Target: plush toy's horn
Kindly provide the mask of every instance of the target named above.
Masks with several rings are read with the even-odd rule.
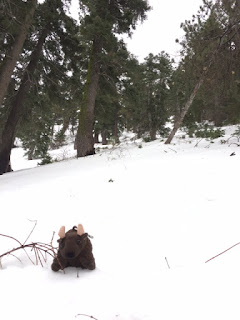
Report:
[[[84,234],[84,230],[82,224],[78,224],[77,230],[77,234],[81,236],[82,235]]]
[[[64,238],[65,238],[65,226],[62,226],[60,229],[58,234],[61,239]]]

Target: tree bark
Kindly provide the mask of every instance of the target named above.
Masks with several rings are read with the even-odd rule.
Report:
[[[114,121],[114,126],[113,131],[115,143],[119,143],[118,127],[119,115],[118,117],[119,110],[119,106],[116,106],[115,110]]]
[[[94,114],[95,104],[99,82],[100,70],[100,62],[99,56],[102,50],[102,42],[100,38],[96,38],[93,42],[92,52],[89,63],[87,80],[85,85],[85,89],[82,103],[79,118],[79,123],[76,141],[77,149],[77,157],[82,157],[95,154],[94,145],[93,129],[94,127]]]
[[[157,140],[156,139],[157,131],[155,127],[152,126],[150,130],[150,137],[151,141]]]
[[[29,0],[27,4],[30,3],[30,7],[28,13],[27,13],[24,21],[19,26],[19,32],[10,51],[7,53],[1,65],[0,70],[0,107],[3,103],[3,101],[7,91],[11,78],[14,69],[20,53],[21,53],[25,39],[32,21],[36,7],[37,3],[37,0]]]
[[[170,144],[173,138],[183,121],[185,116],[189,109],[197,93],[205,79],[208,72],[211,66],[215,60],[216,56],[219,52],[223,45],[224,45],[230,41],[232,41],[232,37],[228,37],[232,32],[236,35],[239,31],[239,26],[238,28],[239,23],[237,18],[227,27],[225,31],[221,37],[219,37],[219,43],[216,49],[213,51],[211,56],[207,65],[203,70],[202,74],[200,78],[196,84],[192,92],[181,113],[179,118],[175,123],[173,129],[165,142],[165,144]],[[239,10],[240,6],[240,5],[237,1],[237,7]],[[237,31],[236,29],[237,26]]]
[[[101,133],[102,141],[102,145],[107,145],[107,136],[108,132],[107,129],[103,129]]]
[[[49,25],[43,30],[36,47],[32,53],[29,63],[24,73],[23,79],[20,86],[17,94],[12,104],[10,112],[2,133],[2,141],[0,147],[0,174],[6,173],[10,160],[11,149],[14,141],[17,126],[22,115],[24,105],[23,104],[24,100],[29,89],[32,83],[31,78],[37,66],[40,56],[42,52],[42,47],[49,32]]]
[[[173,129],[165,142],[165,144],[170,144],[172,140],[180,126],[183,121],[185,116],[189,109],[195,97],[203,82],[205,78],[205,73],[204,73],[195,86],[193,91],[188,100],[178,119],[174,124],[174,125]]]
[[[95,130],[94,133],[94,143],[99,143],[99,132]]]
[[[180,116],[176,121],[172,130],[170,134],[165,142],[165,144],[170,144],[172,140],[183,121],[189,109],[192,104],[197,93],[203,83],[210,68],[214,61],[216,56],[223,44],[223,40],[221,37],[218,47],[214,51],[206,67],[204,67],[202,74],[200,77],[193,90],[182,111],[181,112]]]

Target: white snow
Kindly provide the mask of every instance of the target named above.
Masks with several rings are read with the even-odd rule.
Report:
[[[240,150],[236,144],[220,143],[222,139],[227,140],[237,127],[228,127],[226,131],[226,137],[217,139],[214,143],[198,139],[182,139],[180,132],[171,145],[166,145],[160,140],[149,143],[125,139],[118,147],[103,149],[93,156],[77,159],[71,159],[36,168],[38,161],[27,161],[20,148],[14,149],[12,155],[12,166],[16,171],[0,176],[0,233],[12,236],[24,243],[33,226],[33,221],[37,219],[37,225],[28,242],[36,241],[50,243],[53,234],[63,225],[68,229],[81,222],[86,232],[95,237],[92,241],[97,267],[94,271],[79,270],[79,278],[75,268],[68,268],[63,272],[54,273],[51,269],[52,258],[43,267],[32,265],[22,250],[14,253],[21,261],[12,256],[2,257],[0,275],[0,317],[5,320],[55,319],[60,320],[87,319],[91,316],[99,320],[170,320],[182,319],[187,320],[240,319],[239,297],[240,285],[240,245],[205,264],[205,261],[240,241],[239,222],[239,212]],[[17,246],[17,242],[0,236],[0,255]],[[63,159],[76,155],[72,145],[57,151],[53,154]],[[237,142],[236,138],[231,138],[231,142]],[[56,236],[53,245],[57,245]],[[234,151],[236,156],[229,156]],[[29,253],[34,260],[34,253]]]

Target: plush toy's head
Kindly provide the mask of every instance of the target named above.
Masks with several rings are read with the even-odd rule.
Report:
[[[65,233],[65,228],[63,225],[60,229],[58,234],[60,238],[58,241],[59,243],[59,251],[61,255],[64,259],[73,259],[79,256],[79,255],[86,245],[88,237],[88,234],[84,232],[83,226],[79,223],[78,227],[72,227],[74,228]]]

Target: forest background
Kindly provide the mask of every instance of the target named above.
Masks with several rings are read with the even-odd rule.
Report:
[[[74,20],[69,14],[71,0],[46,0],[40,3],[36,0],[3,0],[0,6],[0,175],[11,170],[10,160],[11,150],[15,145],[16,138],[20,141],[30,159],[41,158],[42,164],[52,162],[48,151],[66,144],[66,133],[71,132],[74,137],[78,158],[96,153],[93,145],[101,140],[101,144],[118,143],[121,132],[125,130],[134,132],[146,141],[151,141],[160,136],[169,143],[180,126],[184,126],[190,136],[208,137],[214,138],[222,135],[221,125],[238,124],[240,120],[240,2],[235,0],[204,0],[197,13],[180,25],[185,34],[181,40],[176,39],[181,47],[181,57],[178,65],[164,50],[158,54],[149,53],[142,63],[127,50],[123,35],[130,35],[140,21],[144,21],[150,8],[146,0],[84,0],[79,2],[80,8],[79,21]],[[173,129],[170,134],[169,121],[173,121]],[[157,41],[162,37],[159,33]]]

